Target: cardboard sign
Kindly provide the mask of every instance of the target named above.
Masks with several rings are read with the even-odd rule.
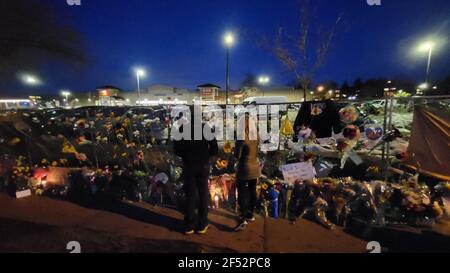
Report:
[[[303,162],[285,165],[280,166],[280,170],[282,171],[284,179],[287,183],[293,184],[296,180],[310,180],[314,178],[316,174],[312,162],[308,161],[309,162]]]
[[[16,197],[17,199],[26,197],[31,196],[31,191],[30,189],[26,189],[28,190],[18,191],[16,193]]]

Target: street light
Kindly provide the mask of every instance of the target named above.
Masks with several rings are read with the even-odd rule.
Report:
[[[260,85],[264,87],[265,86],[270,82],[270,78],[266,76],[261,76],[260,78],[259,76],[258,82]],[[265,92],[263,88],[263,97],[265,96]]]
[[[67,101],[69,96],[71,96],[71,92],[66,90],[63,90],[59,93],[63,96],[64,96],[66,101]]]
[[[425,83],[429,84],[429,77],[431,62],[432,51],[434,46],[434,43],[431,41],[427,41],[421,45],[419,49],[424,52],[428,51],[428,57],[427,66]]]
[[[70,95],[71,97],[71,92],[67,90],[63,90],[59,93],[62,94],[60,95],[64,97],[64,101],[66,105],[66,107],[69,103],[68,99],[69,97]]]
[[[32,86],[36,86],[41,84],[41,80],[36,76],[29,74],[22,74],[20,77],[22,82],[27,85]]]
[[[135,68],[135,72],[137,80],[138,95],[138,99],[139,103],[141,102],[140,87],[140,77],[145,77],[146,73],[146,71],[142,68]]]
[[[225,46],[226,50],[226,104],[228,104],[229,90],[230,83],[229,82],[229,61],[230,49],[235,43],[235,37],[233,33],[232,32],[228,32],[224,34],[223,38],[223,42]]]
[[[258,81],[261,85],[265,85],[269,83],[270,82],[270,78],[266,76],[262,76],[260,77],[259,77]]]
[[[417,87],[422,90],[428,89],[428,83],[426,82],[421,84]]]
[[[325,88],[323,85],[319,85],[317,88],[318,93],[319,92],[323,92]]]

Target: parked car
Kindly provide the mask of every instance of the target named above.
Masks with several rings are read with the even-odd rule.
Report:
[[[251,107],[255,107],[258,105],[264,105],[271,106],[278,105],[279,107],[279,112],[280,116],[286,114],[287,110],[287,98],[284,96],[266,96],[262,97],[252,97],[246,98],[243,102],[241,106],[236,106],[235,113],[236,117],[240,115],[242,111],[247,111],[246,107],[250,106]],[[270,114],[271,109],[267,109],[268,113],[264,114],[258,113],[258,118],[266,118],[271,116],[271,112]]]
[[[265,105],[282,104],[287,103],[287,98],[284,96],[261,96],[259,97],[250,97],[245,99],[242,104],[245,106],[250,105]]]

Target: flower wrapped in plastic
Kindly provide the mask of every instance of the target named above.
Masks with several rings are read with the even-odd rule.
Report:
[[[358,143],[359,138],[360,139],[361,135],[360,131],[358,127],[354,125],[348,125],[343,129],[343,134],[344,138],[338,139],[336,142],[336,150],[340,152],[341,152],[341,168],[344,168],[345,164],[351,153]]]
[[[347,124],[352,123],[356,121],[358,117],[358,114],[354,106],[352,105],[350,105],[343,108],[339,111],[339,116],[341,121]]]
[[[303,141],[309,139],[312,134],[312,130],[309,128],[305,127],[300,130],[299,129],[298,135],[298,139],[299,141]]]
[[[343,130],[343,136],[349,140],[354,141],[356,141],[360,139],[361,135],[360,131],[358,127],[354,125],[347,125]]]
[[[334,225],[328,220],[325,214],[328,208],[328,203],[322,198],[321,185],[319,181],[296,181],[292,192],[291,199],[288,206],[288,217],[292,223],[304,217],[310,217],[327,228],[331,229]]]
[[[288,118],[288,116],[286,115],[281,124],[280,133],[281,135],[286,137],[290,137],[294,135],[294,131],[292,123]]]
[[[223,150],[225,154],[231,154],[232,152],[232,147],[230,142],[228,141],[226,141],[223,147]]]

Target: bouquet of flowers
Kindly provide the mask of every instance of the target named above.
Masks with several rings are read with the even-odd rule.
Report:
[[[348,124],[352,123],[356,121],[358,117],[358,114],[354,106],[350,105],[343,108],[339,111],[340,120],[345,123]]]
[[[343,134],[344,138],[338,139],[336,142],[336,150],[337,150],[342,153],[341,162],[341,168],[344,168],[344,166],[346,162],[350,155],[350,154],[357,144],[359,139],[360,139],[361,135],[360,131],[358,127],[354,125],[348,125],[343,129]]]

